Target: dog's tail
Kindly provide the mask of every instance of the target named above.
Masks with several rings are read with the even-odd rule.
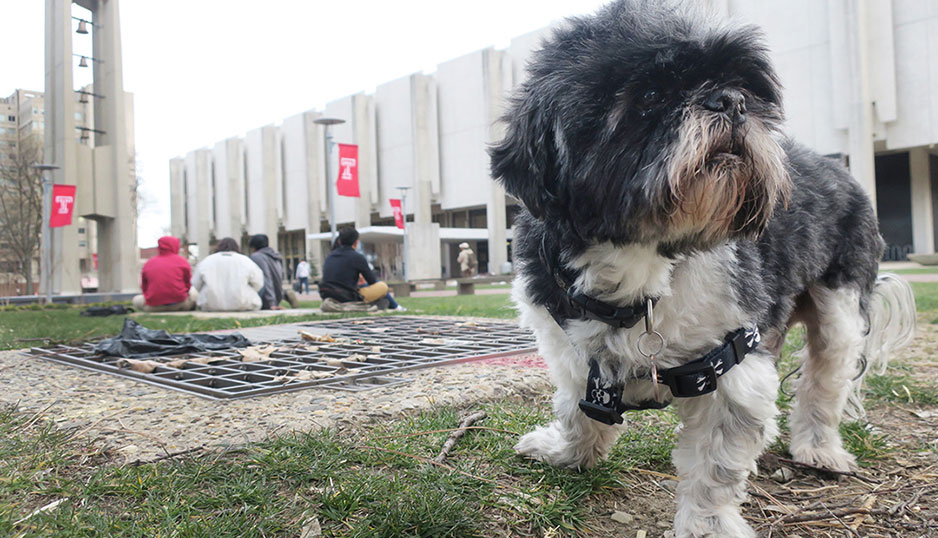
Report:
[[[877,279],[870,299],[869,314],[869,331],[864,341],[859,372],[854,381],[847,408],[848,415],[854,418],[861,418],[866,415],[862,403],[862,383],[867,374],[881,375],[885,372],[891,354],[910,343],[914,338],[916,322],[916,312],[915,297],[910,285],[903,279],[895,274],[883,273]]]

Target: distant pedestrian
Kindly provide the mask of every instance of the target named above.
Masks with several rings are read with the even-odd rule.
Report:
[[[199,293],[191,285],[192,270],[188,261],[179,254],[180,240],[172,236],[163,236],[158,241],[158,255],[150,258],[143,267],[141,277],[141,286],[142,294],[133,297],[132,302],[136,309],[151,312],[194,310]]]
[[[457,258],[457,263],[460,263],[461,276],[465,278],[473,276],[476,272],[478,263],[475,253],[473,252],[468,243],[464,242],[458,246],[461,250]]]
[[[299,281],[300,285],[305,289],[305,293],[309,295],[309,286],[310,264],[304,259],[299,262],[296,268],[295,274],[295,278]]]
[[[213,253],[200,262],[195,269],[191,285],[199,291],[198,308],[204,311],[248,311],[261,309],[262,303],[258,291],[262,289],[264,284],[264,274],[258,265],[248,257],[241,254],[238,244],[233,238],[224,238],[218,244]]]

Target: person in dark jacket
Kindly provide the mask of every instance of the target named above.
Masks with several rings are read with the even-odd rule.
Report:
[[[172,236],[163,236],[158,241],[158,255],[149,259],[143,267],[141,277],[141,286],[142,294],[131,299],[135,308],[142,311],[171,311],[194,310],[197,301],[198,293],[191,285],[192,270],[188,261],[179,254],[180,240]]]
[[[282,259],[281,255],[270,247],[267,235],[263,234],[258,234],[251,237],[248,244],[251,251],[250,257],[261,269],[264,275],[264,284],[259,293],[262,302],[261,310],[281,309],[280,303],[283,298],[282,279],[283,271]]]
[[[405,310],[396,303],[389,293],[387,284],[377,279],[364,256],[356,250],[359,234],[353,226],[340,229],[334,250],[325,258],[322,268],[322,275],[319,286],[319,293],[323,300],[330,299],[339,303],[363,302],[370,304],[380,304],[382,299],[386,299],[388,308],[395,310]],[[360,277],[364,279],[366,286],[359,287]]]

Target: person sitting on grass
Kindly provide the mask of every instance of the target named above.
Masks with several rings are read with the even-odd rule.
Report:
[[[188,261],[179,254],[180,240],[172,236],[163,236],[158,241],[158,255],[149,259],[142,268],[141,281],[142,294],[134,296],[131,303],[137,310],[150,312],[187,311],[195,308],[199,293],[191,285],[192,270]]]
[[[232,238],[225,238],[220,241],[211,255],[199,262],[195,269],[191,285],[199,292],[197,304],[200,311],[246,311],[259,310],[263,304],[258,293],[264,286],[264,275],[260,267],[249,258],[241,254],[237,241]]]
[[[319,286],[319,294],[323,300],[322,311],[345,310],[342,304],[361,303],[376,309],[389,309],[401,311],[406,310],[396,303],[389,293],[387,284],[378,280],[362,254],[356,251],[359,235],[358,231],[352,227],[344,227],[339,232],[336,248],[327,256],[322,266],[322,275]],[[367,285],[358,287],[359,277],[363,277]]]

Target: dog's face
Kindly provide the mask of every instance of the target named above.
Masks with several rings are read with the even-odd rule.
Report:
[[[714,30],[700,27],[673,10],[645,2],[619,0],[589,18],[574,19],[545,43],[528,66],[529,79],[517,90],[506,118],[508,125],[506,137],[491,149],[493,175],[536,216],[568,227],[587,241],[652,242],[701,248],[732,237],[757,235],[765,226],[777,203],[785,200],[791,188],[777,130],[782,119],[780,87],[758,35],[754,29]]]

